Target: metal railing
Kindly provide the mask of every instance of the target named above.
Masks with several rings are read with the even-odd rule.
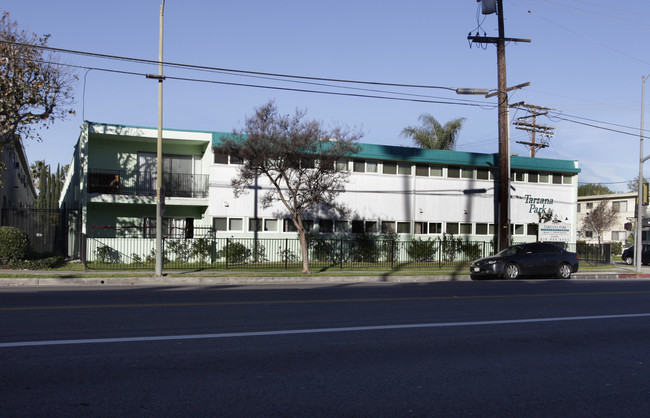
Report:
[[[118,169],[90,169],[88,175],[88,193],[96,193],[141,196],[156,196],[156,173],[148,171],[130,171]],[[162,185],[167,197],[187,197],[204,198],[208,197],[209,176],[205,174],[163,173]]]

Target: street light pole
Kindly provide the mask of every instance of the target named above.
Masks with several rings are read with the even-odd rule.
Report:
[[[640,149],[639,170],[637,204],[637,220],[635,238],[635,253],[634,257],[635,261],[636,272],[641,272],[642,258],[642,225],[643,187],[644,178],[643,175],[643,164],[650,156],[644,157],[644,113],[645,91],[645,82],[650,76],[650,74],[642,77],[641,117],[640,122]]]
[[[156,248],[155,271],[155,275],[159,277],[162,276],[163,259],[162,232],[162,180],[163,172],[162,167],[163,163],[162,142],[162,134],[163,112],[162,104],[163,100],[163,21],[165,0],[163,0],[160,9],[159,54],[158,89],[158,121],[157,144],[157,158],[156,162],[157,168],[156,191]]]

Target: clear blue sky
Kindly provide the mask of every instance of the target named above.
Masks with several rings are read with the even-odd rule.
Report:
[[[275,2],[242,0],[229,2],[165,0],[164,61],[233,69],[330,78],[455,87],[497,88],[496,47],[470,47],[466,34],[479,30],[496,37],[497,16],[480,16],[476,0],[424,1],[331,0],[326,2],[286,0]],[[531,86],[510,94],[510,103],[522,101],[555,109],[570,118],[632,134],[628,135],[560,120],[541,118],[537,121],[557,128],[548,148],[538,151],[538,157],[578,160],[582,169],[579,182],[602,182],[615,191],[626,191],[626,182],[638,175],[641,77],[650,73],[650,2],[638,0],[504,0],[506,36],[532,39],[532,43],[509,44],[506,50],[508,86],[531,81]],[[227,131],[239,128],[254,108],[273,98],[283,113],[305,108],[309,117],[331,124],[361,128],[365,133],[362,142],[397,145],[411,145],[400,133],[405,126],[416,124],[419,114],[430,113],[442,123],[457,117],[466,117],[457,150],[497,153],[497,121],[496,98],[486,99],[480,96],[459,96],[448,90],[414,90],[410,93],[439,97],[445,101],[471,100],[486,106],[470,106],[371,99],[169,80],[164,83],[164,128]],[[160,0],[64,1],[7,0],[2,5],[22,27],[38,34],[51,33],[50,47],[157,60]],[[43,133],[43,143],[26,143],[29,162],[43,159],[50,165],[69,163],[83,119],[99,122],[155,127],[157,123],[157,83],[144,77],[77,69],[80,80],[76,87],[76,116]],[[167,75],[232,82],[327,90],[331,88],[220,74],[166,68]],[[62,54],[60,60],[70,64],[156,74],[156,66]],[[526,156],[529,151],[515,141],[528,141],[527,133],[511,128],[511,151]],[[365,87],[388,91],[406,91],[392,87]],[[337,89],[348,93],[385,94]],[[512,118],[525,114],[512,112]],[[645,153],[650,154],[649,141]]]

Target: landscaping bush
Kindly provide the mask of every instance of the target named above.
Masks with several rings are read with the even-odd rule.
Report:
[[[230,263],[239,263],[247,261],[250,257],[253,252],[243,244],[238,242],[232,242],[227,245],[220,250],[217,255],[220,258],[225,258]]]
[[[27,235],[21,230],[17,228],[9,226],[2,226],[0,229],[0,261],[3,265],[25,259],[29,248],[29,241]]]
[[[408,244],[407,253],[412,260],[418,262],[424,262],[435,261],[436,257],[437,248],[436,241],[429,239],[425,240],[418,238],[413,240]]]

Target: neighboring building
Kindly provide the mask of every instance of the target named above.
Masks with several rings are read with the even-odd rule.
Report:
[[[338,200],[352,210],[347,219],[317,208],[304,216],[305,224],[315,233],[336,235],[362,232],[375,233],[395,231],[401,239],[439,237],[446,233],[474,240],[490,241],[495,235],[497,155],[366,144],[361,144],[361,151],[338,164],[339,169],[352,171],[349,182]],[[280,204],[264,209],[257,201],[269,186],[262,177],[256,190],[235,199],[231,184],[239,163],[234,158],[214,153],[212,147],[224,133],[171,130],[163,131],[165,207],[163,230],[166,236],[200,236],[203,228],[213,230],[217,237],[295,238],[296,234],[286,209]],[[83,126],[59,204],[82,208],[82,232],[91,235],[99,233],[117,238],[134,236],[153,238],[155,234],[156,149],[157,129],[102,124],[86,122]],[[511,156],[511,211],[513,242],[533,241],[537,239],[539,214],[548,210],[570,230],[566,241],[575,243],[577,235],[577,175],[580,171],[576,161]]]
[[[616,221],[610,230],[604,231],[601,238],[602,242],[620,242],[625,244],[636,229],[636,207],[637,193],[622,193],[620,194],[614,194],[583,196],[578,197],[577,211],[578,219],[578,240],[593,244],[598,242],[598,234],[597,232],[586,229],[583,222],[586,215],[601,202],[605,201],[617,211]],[[647,239],[647,229],[643,231],[643,240]]]
[[[2,161],[5,165],[0,171],[0,193],[2,197],[1,202],[2,209],[15,208],[33,208],[37,196],[30,170],[30,167],[21,141],[18,139],[11,145],[5,145],[2,150]],[[0,225],[2,224],[0,218]]]

